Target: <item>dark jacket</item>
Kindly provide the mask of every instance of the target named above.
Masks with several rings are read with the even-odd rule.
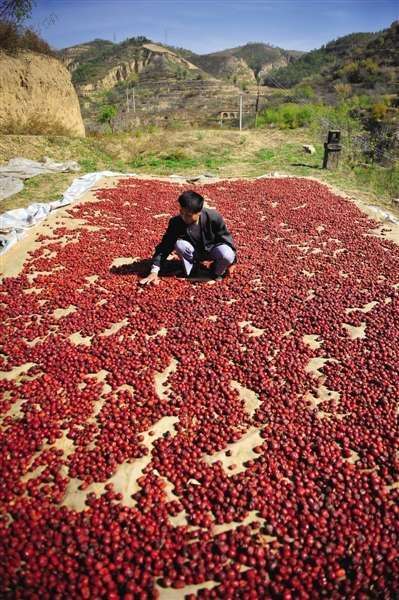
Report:
[[[211,251],[216,245],[227,244],[236,252],[232,237],[227,228],[222,217],[217,211],[206,208],[202,208],[199,221],[201,230],[203,245],[206,252]],[[156,247],[152,261],[152,265],[161,267],[169,254],[173,251],[177,239],[181,238],[186,239],[186,230],[187,226],[179,214],[169,220],[168,227],[161,241]]]

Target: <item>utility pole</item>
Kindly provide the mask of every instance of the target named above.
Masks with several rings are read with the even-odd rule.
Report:
[[[126,88],[126,108],[128,114],[130,110],[129,103],[129,88]]]
[[[242,131],[242,117],[243,101],[243,97],[241,93],[240,97],[239,114],[239,130]]]
[[[257,127],[257,122],[259,106],[260,90],[260,80],[258,75],[257,80],[257,95],[255,109],[255,130]]]
[[[133,112],[136,113],[135,95],[135,89],[133,86],[132,91],[133,108]]]

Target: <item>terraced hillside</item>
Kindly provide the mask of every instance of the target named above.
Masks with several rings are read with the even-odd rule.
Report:
[[[114,122],[117,128],[128,128],[137,124],[170,122],[177,120],[181,123],[195,123],[201,125],[219,123],[222,117],[226,121],[237,120],[240,93],[244,95],[244,109],[247,115],[254,115],[257,92],[256,76],[275,65],[285,64],[296,57],[295,52],[287,52],[262,44],[254,44],[204,56],[154,43],[146,38],[130,38],[121,44],[98,40],[63,50],[61,54],[72,74],[72,78],[81,100],[81,105],[86,124],[89,129],[98,128],[97,118],[102,105],[111,104],[117,107],[119,113]]]

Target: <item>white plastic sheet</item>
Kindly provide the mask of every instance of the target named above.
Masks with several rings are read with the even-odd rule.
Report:
[[[372,210],[382,219],[386,221],[388,221],[395,224],[399,224],[399,219],[397,218],[391,213],[377,206],[373,205],[368,205],[368,208]]]
[[[24,187],[22,180],[14,176],[0,176],[0,201],[8,197],[20,192]]]
[[[79,164],[75,161],[57,162],[45,156],[44,162],[40,162],[20,157],[14,157],[7,164],[0,166],[0,200],[1,200],[21,191],[23,188],[23,180],[39,175],[58,172],[76,172],[80,170]]]
[[[75,179],[69,187],[64,193],[61,199],[47,203],[33,203],[28,207],[8,211],[0,216],[0,255],[8,251],[18,240],[22,238],[26,230],[45,219],[50,212],[75,201],[91,188],[95,183],[104,177],[118,176],[127,177],[136,175],[109,171],[98,172],[90,173]]]
[[[57,162],[47,157],[41,162],[21,157],[16,157],[12,159],[5,165],[0,166],[0,175],[16,176],[21,179],[27,179],[34,176],[53,172],[76,171],[80,170],[79,164],[75,161]]]

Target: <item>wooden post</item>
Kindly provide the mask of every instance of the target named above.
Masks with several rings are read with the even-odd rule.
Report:
[[[239,128],[241,132],[242,130],[242,117],[243,101],[243,97],[241,93],[240,97],[240,101],[239,122]]]
[[[324,143],[324,148],[323,169],[328,169],[333,170],[338,167],[339,160],[339,156],[342,149],[340,142],[340,138],[341,134],[340,130],[329,130],[328,135],[327,142]]]

